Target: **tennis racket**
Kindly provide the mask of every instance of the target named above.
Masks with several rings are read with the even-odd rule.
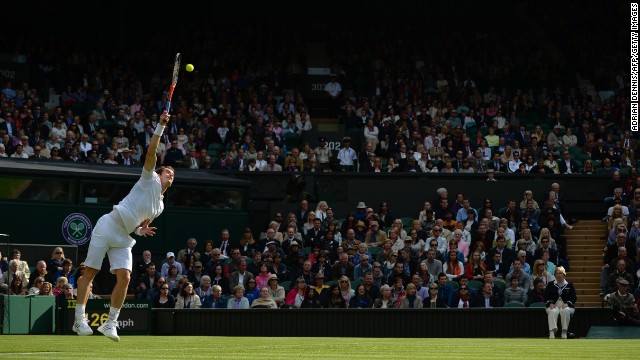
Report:
[[[171,112],[170,111],[172,96],[178,80],[178,76],[180,67],[181,55],[180,53],[177,53],[175,59],[172,78],[172,81],[168,95],[167,107],[166,108],[167,113]]]

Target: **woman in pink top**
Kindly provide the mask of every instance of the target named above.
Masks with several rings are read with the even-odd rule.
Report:
[[[271,274],[268,269],[268,265],[264,262],[260,267],[260,271],[258,275],[256,277],[257,288],[261,289],[265,287],[268,287],[269,277],[270,279]]]
[[[305,299],[307,286],[304,278],[301,277],[296,280],[295,285],[288,293],[285,300],[285,304],[289,307],[300,308],[303,301]]]

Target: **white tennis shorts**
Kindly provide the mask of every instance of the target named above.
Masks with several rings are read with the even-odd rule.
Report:
[[[132,248],[136,242],[121,225],[118,224],[107,214],[101,217],[96,224],[92,233],[87,256],[85,262],[85,266],[100,270],[106,253],[108,255],[110,266],[110,272],[115,274],[115,270],[122,269],[128,269],[131,273],[132,269]]]

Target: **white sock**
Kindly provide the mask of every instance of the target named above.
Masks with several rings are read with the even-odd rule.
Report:
[[[75,319],[77,320],[82,320],[85,314],[85,304],[76,304],[75,311]]]
[[[120,312],[120,308],[116,308],[112,306],[111,305],[108,316],[108,321],[114,321],[112,322],[116,322]]]

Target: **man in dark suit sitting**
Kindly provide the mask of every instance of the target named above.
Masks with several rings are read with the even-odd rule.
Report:
[[[299,208],[294,212],[297,218],[297,224],[298,229],[302,229],[304,224],[307,220],[308,214],[311,210],[309,210],[308,202],[306,199],[302,199],[299,204],[300,204]]]
[[[578,174],[579,172],[578,166],[576,161],[571,158],[569,151],[565,149],[562,154],[563,158],[559,162],[559,170],[561,174]]]
[[[156,267],[153,262],[149,262],[146,266],[146,273],[141,276],[138,283],[136,287],[136,298],[142,300],[147,299],[148,292],[155,286],[156,282],[161,276],[160,272],[156,272]]]
[[[315,243],[319,243],[324,236],[326,235],[326,231],[321,229],[321,222],[320,218],[314,218],[314,224],[313,228],[309,229],[305,235],[305,246],[308,247],[312,246]]]
[[[243,171],[246,166],[247,168],[248,164],[248,160],[246,157],[243,149],[238,149],[238,153],[236,157],[234,158],[233,163],[233,169],[239,171]]]
[[[501,299],[499,295],[493,292],[493,286],[491,282],[487,282],[483,284],[482,291],[476,295],[474,300],[475,304],[474,308],[475,307],[492,308],[503,307]]]
[[[505,164],[501,162],[500,157],[500,153],[496,151],[493,156],[493,160],[492,160],[487,164],[489,168],[493,169],[495,174],[496,173],[504,173],[508,172]]]
[[[248,282],[251,280],[256,279],[251,272],[247,271],[247,263],[246,259],[242,258],[239,261],[237,270],[230,274],[229,279],[230,289],[238,285],[242,285],[245,289],[248,288]]]
[[[502,263],[500,257],[500,252],[493,252],[490,257],[489,255],[485,261],[486,265],[486,271],[492,271],[495,277],[501,279],[505,279],[508,273],[509,269],[509,263]]]
[[[373,144],[368,141],[366,145],[364,151],[360,152],[358,158],[358,162],[360,166],[359,172],[369,172],[373,170],[375,155]]]
[[[500,270],[506,268],[505,272],[507,272],[515,256],[514,252],[510,248],[506,247],[506,242],[505,237],[499,236],[496,241],[496,246],[490,249],[489,253],[487,257],[493,259],[495,254],[499,254]]]
[[[340,254],[340,260],[333,265],[332,270],[332,279],[340,279],[340,277],[345,276],[351,280],[354,280],[354,275],[355,265],[349,261],[349,256],[345,253]]]
[[[141,132],[137,135],[139,144],[141,145],[144,150],[148,147],[150,140],[153,135],[153,131],[152,126],[149,122],[149,124],[145,124],[145,127],[143,132]]]
[[[604,255],[603,264],[610,264],[607,267],[613,268],[613,263],[611,262],[619,257],[621,248],[625,248],[624,253],[629,254],[636,254],[635,248],[636,249],[635,245],[632,239],[628,238],[625,233],[618,233],[616,236],[616,240],[614,244],[609,244],[605,246],[604,251]],[[629,272],[633,272],[635,269],[635,263],[634,266],[630,267]],[[633,261],[630,257],[629,262]],[[609,270],[612,271],[613,269]]]
[[[484,245],[485,249],[489,249],[493,246],[493,241],[495,238],[495,232],[491,229],[488,228],[488,219],[484,218],[480,222],[476,231],[472,233],[472,245],[476,244],[477,241],[481,241]]]
[[[184,157],[182,162],[182,166],[186,168],[193,169],[199,169],[201,163],[199,159],[197,158],[196,153],[196,148],[191,148],[188,153]]]

